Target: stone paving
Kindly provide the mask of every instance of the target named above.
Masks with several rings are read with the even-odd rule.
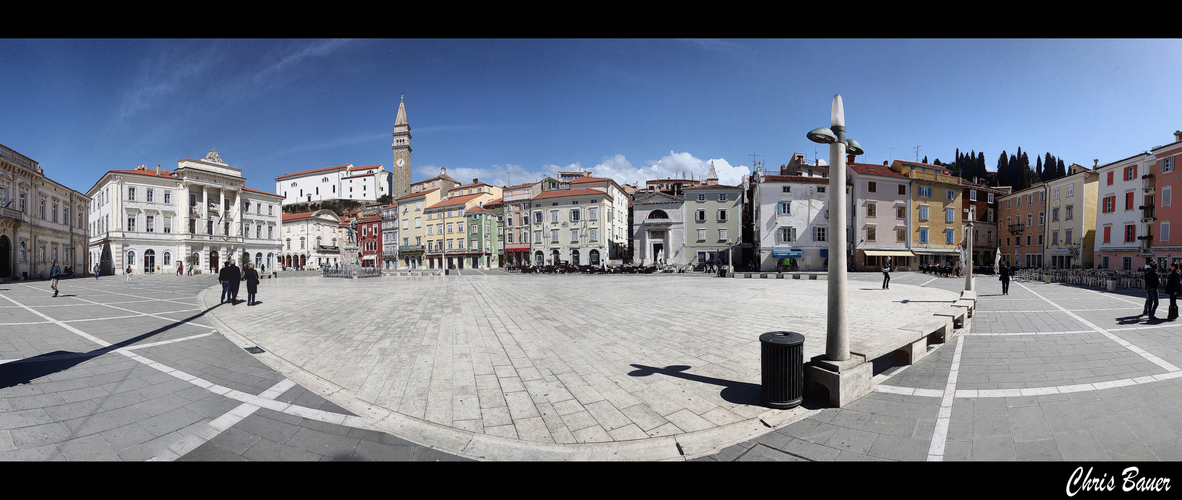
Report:
[[[49,298],[48,282],[0,282],[0,460],[138,461],[451,460],[942,461],[1107,461],[1182,460],[1181,322],[1151,321],[1140,315],[1145,293],[1131,289],[1112,293],[1058,284],[1015,282],[1004,297],[994,276],[977,277],[977,313],[959,334],[912,366],[881,370],[874,392],[840,409],[809,400],[795,410],[777,411],[759,406],[759,333],[788,328],[806,334],[806,357],[824,350],[824,280],[724,279],[698,275],[596,276],[522,276],[467,270],[461,276],[322,279],[310,273],[287,273],[262,283],[258,307],[219,305],[213,276],[112,278],[63,280],[59,298]],[[853,331],[904,322],[910,307],[947,302],[963,287],[964,279],[895,272],[890,292],[879,291],[880,274],[851,273],[851,304],[873,293],[873,301],[849,308]],[[266,352],[252,354],[243,349],[258,345]]]

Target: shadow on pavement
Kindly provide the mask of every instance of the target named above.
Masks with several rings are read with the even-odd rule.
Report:
[[[201,317],[212,309],[211,307],[192,316],[179,320],[160,328],[109,346],[82,353],[69,351],[55,351],[23,359],[8,362],[0,365],[0,389],[29,383],[33,380],[66,370],[92,359],[107,353],[136,343]]]
[[[719,395],[728,402],[736,404],[761,405],[761,386],[759,385],[684,373],[691,366],[683,365],[675,365],[659,368],[636,364],[631,364],[636,370],[628,373],[628,376],[643,377],[655,374],[661,374],[697,382],[701,382],[724,387]]]

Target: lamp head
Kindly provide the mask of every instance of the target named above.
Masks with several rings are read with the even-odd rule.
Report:
[[[864,154],[864,151],[858,142],[852,139],[846,139],[847,151],[848,153],[854,155],[860,155]]]
[[[831,127],[844,127],[844,113],[843,102],[839,93],[833,99],[831,110]]]
[[[829,144],[837,142],[837,136],[828,128],[816,128],[805,135],[812,142],[824,144]]]

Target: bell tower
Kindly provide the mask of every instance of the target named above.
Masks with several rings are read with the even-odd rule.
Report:
[[[410,194],[411,174],[411,135],[403,100],[404,96],[400,95],[400,101],[394,126],[392,147],[393,153],[393,158],[391,182],[391,192],[394,200]]]

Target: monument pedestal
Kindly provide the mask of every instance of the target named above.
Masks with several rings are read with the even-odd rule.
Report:
[[[814,395],[825,394],[830,404],[836,407],[841,407],[869,393],[872,389],[873,366],[865,357],[851,353],[850,359],[843,361],[831,361],[824,355],[815,356],[806,364],[804,373],[806,394],[810,393]]]

